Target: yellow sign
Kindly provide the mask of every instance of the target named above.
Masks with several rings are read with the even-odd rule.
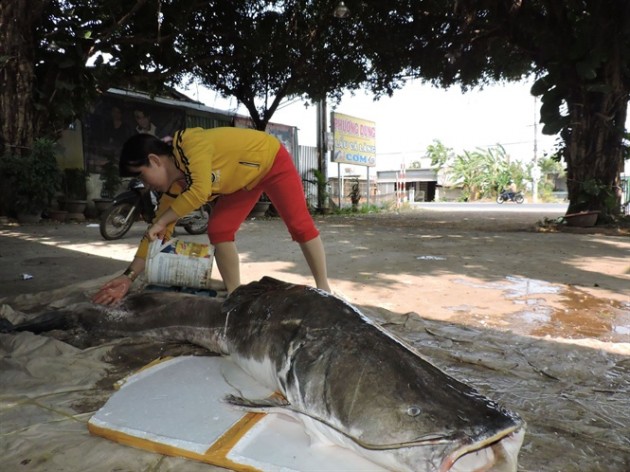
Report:
[[[332,162],[351,164],[372,167],[376,166],[376,130],[374,122],[365,120],[347,115],[332,112],[332,121],[334,145],[332,156]]]

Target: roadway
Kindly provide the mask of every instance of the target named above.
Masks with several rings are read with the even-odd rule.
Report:
[[[455,212],[510,212],[555,213],[565,213],[568,206],[568,202],[558,203],[529,203],[517,204],[512,202],[508,203],[499,204],[495,202],[414,202],[409,205],[415,209]]]

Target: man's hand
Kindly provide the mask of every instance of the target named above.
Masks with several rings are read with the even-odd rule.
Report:
[[[128,276],[122,275],[115,278],[103,285],[99,291],[92,298],[92,302],[105,305],[112,305],[118,303],[127,293],[132,284],[132,281]]]

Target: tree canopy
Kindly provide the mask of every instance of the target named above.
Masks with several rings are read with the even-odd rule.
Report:
[[[568,211],[600,210],[604,222],[619,212],[620,176],[625,159],[624,139],[628,102],[630,98],[630,2],[623,0],[606,0],[509,2],[490,0],[478,2],[462,2],[460,15],[463,20],[463,34],[473,46],[493,58],[497,49],[511,54],[511,62],[531,65],[531,70],[539,77],[532,89],[533,94],[541,97],[541,120],[544,134],[560,134],[562,144],[559,154],[566,164],[570,205]],[[507,55],[497,65],[506,64]],[[459,67],[466,69],[465,63]]]
[[[73,117],[81,115],[95,94],[113,84],[128,84],[156,94],[164,85],[181,84],[192,77],[209,87],[237,99],[246,106],[256,127],[263,130],[282,99],[300,97],[312,101],[339,98],[343,91],[366,87],[377,96],[394,93],[410,76],[444,87],[456,85],[466,89],[499,80],[518,80],[532,73],[538,78],[531,92],[541,98],[541,118],[544,133],[560,135],[563,143],[558,154],[566,163],[571,211],[600,210],[604,219],[614,217],[619,208],[619,177],[625,155],[623,136],[630,90],[630,3],[625,0],[533,0],[528,2],[507,0],[388,0],[347,0],[351,16],[337,19],[334,15],[338,0],[234,0],[230,2],[193,0],[134,0],[32,0],[25,9],[21,0],[4,0],[0,5],[0,63],[4,86],[0,94],[2,113],[2,144],[15,149],[31,146],[35,136],[52,135]],[[89,57],[96,58],[91,67],[85,66]]]

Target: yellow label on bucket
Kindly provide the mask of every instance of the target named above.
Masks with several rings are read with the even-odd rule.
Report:
[[[154,241],[150,243],[145,268],[147,282],[158,285],[177,286],[195,288],[205,288],[209,283],[213,260],[213,247],[205,244],[182,241],[174,239],[162,245],[161,241]]]
[[[193,257],[208,258],[209,256],[209,246],[205,244],[197,243],[193,242],[189,242],[178,240],[174,246],[174,253]]]

